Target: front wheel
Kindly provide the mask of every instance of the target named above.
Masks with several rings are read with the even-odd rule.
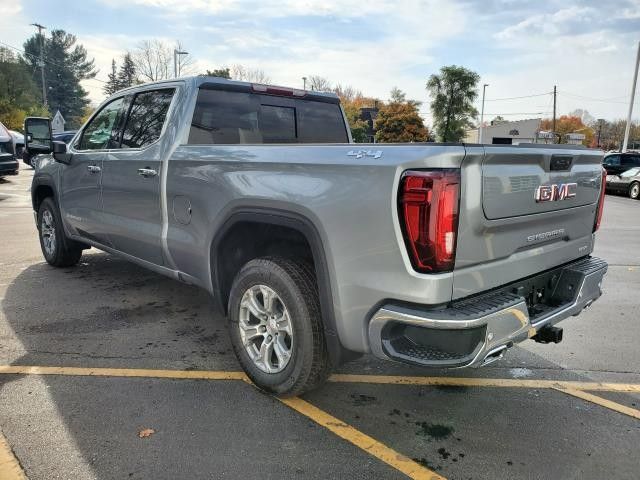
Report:
[[[329,375],[331,367],[324,335],[317,288],[313,268],[304,262],[277,257],[269,257],[251,260],[238,273],[232,285],[229,302],[230,335],[234,350],[243,369],[256,386],[270,393],[285,396],[299,395],[320,385]]]
[[[632,199],[636,199],[640,198],[640,183],[636,182],[635,182],[633,183],[632,183],[629,189],[629,197]]]
[[[81,257],[82,253],[82,247],[72,240],[66,237],[57,206],[51,197],[47,197],[42,202],[38,211],[38,227],[41,249],[45,260],[51,265],[57,267],[67,267],[77,264]]]

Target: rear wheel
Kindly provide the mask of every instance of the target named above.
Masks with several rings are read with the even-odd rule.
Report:
[[[38,212],[38,226],[41,249],[46,261],[51,265],[57,267],[67,267],[77,264],[82,254],[82,246],[67,237],[64,232],[59,211],[56,204],[51,197],[47,197],[41,202]]]
[[[629,197],[633,199],[637,199],[640,198],[640,183],[636,182],[633,182],[629,188]]]
[[[283,396],[298,395],[319,385],[327,378],[331,369],[324,333],[315,278],[312,267],[304,262],[277,257],[269,257],[250,261],[238,273],[232,285],[229,301],[230,334],[234,350],[244,371],[257,386],[267,392]]]

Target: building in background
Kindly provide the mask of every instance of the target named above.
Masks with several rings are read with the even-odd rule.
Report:
[[[64,127],[66,122],[61,113],[58,109],[51,123],[52,134],[53,133],[60,133],[66,130]]]
[[[507,144],[536,143],[538,136],[541,118],[513,121],[495,120],[483,128],[483,144]],[[470,143],[478,143],[479,133],[478,128],[467,130],[465,138],[465,142]]]

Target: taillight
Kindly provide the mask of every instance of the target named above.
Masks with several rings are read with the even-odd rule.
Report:
[[[269,95],[283,96],[292,97],[304,97],[307,93],[303,90],[281,87],[272,86],[261,84],[252,84],[252,91],[258,93],[263,93]]]
[[[602,172],[601,187],[599,199],[597,209],[596,215],[596,219],[594,225],[593,232],[595,232],[599,229],[603,213],[606,185],[606,180],[607,172],[603,167]]]
[[[428,273],[444,272],[453,270],[455,258],[460,188],[460,171],[452,168],[426,171],[406,171],[401,180],[399,195],[399,214],[405,242],[414,268],[418,271]]]

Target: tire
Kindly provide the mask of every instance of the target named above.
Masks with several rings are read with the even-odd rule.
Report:
[[[257,387],[269,393],[281,396],[294,396],[316,388],[326,380],[332,369],[325,339],[315,275],[312,267],[305,262],[277,257],[267,257],[252,260],[245,264],[235,278],[229,295],[229,324],[231,341],[236,355],[244,371]]]
[[[51,265],[57,267],[68,267],[77,264],[81,257],[82,253],[82,246],[76,242],[66,237],[62,224],[60,214],[57,206],[51,197],[47,197],[41,203],[37,215],[40,244],[43,255],[46,261]]]
[[[630,185],[629,189],[628,194],[631,199],[636,199],[640,198],[640,183],[636,182],[634,182]]]

